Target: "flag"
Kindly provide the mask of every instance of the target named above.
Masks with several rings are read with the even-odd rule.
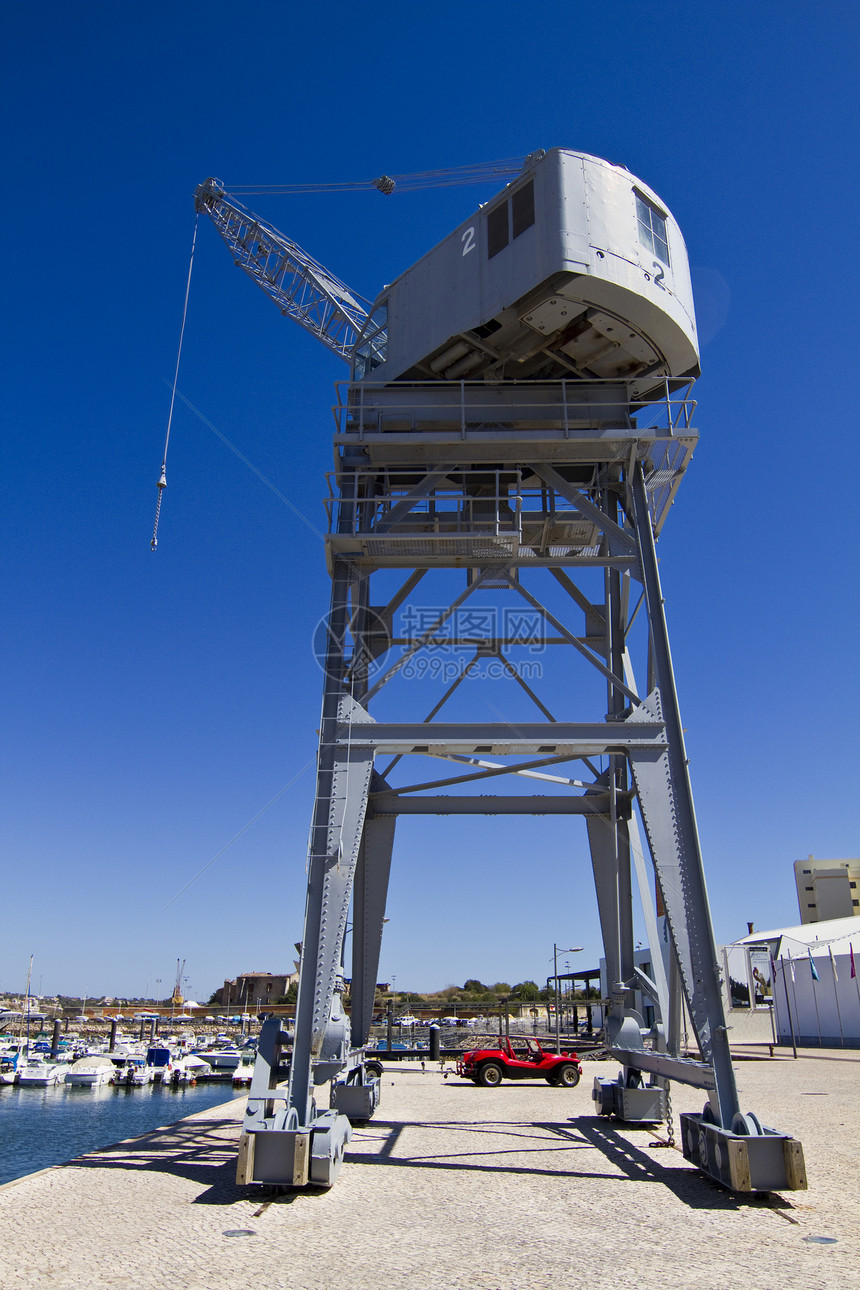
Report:
[[[789,966],[791,975],[792,983],[794,984],[796,983],[794,963],[789,951]]]
[[[811,954],[811,949],[809,949],[808,954],[810,965],[812,980],[818,982],[820,979]]]
[[[856,976],[856,972],[854,956],[853,949],[853,945],[850,945],[850,976],[853,980]]]
[[[831,962],[834,983],[838,983],[838,976],[833,953],[832,946],[829,946],[829,954]]]

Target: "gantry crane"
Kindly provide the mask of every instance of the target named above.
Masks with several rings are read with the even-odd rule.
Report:
[[[679,228],[659,197],[627,170],[579,152],[533,153],[508,185],[369,303],[210,179],[195,194],[239,264],[281,309],[351,365],[351,378],[339,402],[327,551],[332,591],[295,1034],[286,1093],[287,1037],[276,1018],[262,1028],[240,1151],[238,1180],[278,1185],[333,1184],[355,1119],[373,1115],[380,1087],[363,1058],[370,1027],[396,819],[402,814],[577,815],[585,817],[609,978],[607,1045],[622,1067],[617,1080],[597,1079],[593,1094],[599,1112],[634,1121],[665,1118],[669,1079],[699,1087],[708,1095],[702,1115],[681,1116],[682,1148],[699,1167],[735,1190],[765,1190],[805,1185],[801,1145],[739,1109],[654,544],[696,445],[690,384],[698,373],[698,347],[686,252]],[[428,713],[393,722],[372,715],[420,650],[443,642],[460,653],[461,669]],[[495,659],[541,717],[491,722],[438,717],[488,657]],[[570,653],[570,683],[541,695],[516,662],[536,641]],[[454,580],[448,603],[405,635],[394,623],[430,573]],[[531,626],[490,615],[490,626],[465,628],[461,611],[506,595],[532,612]],[[652,981],[634,963],[632,896],[635,870],[655,961]],[[663,964],[637,822],[643,826],[671,943]],[[680,995],[684,995],[701,1055],[692,1061],[679,1052]],[[648,1045],[632,1001],[634,987],[651,993],[657,1017]],[[344,944],[350,907],[353,926],[351,1016],[342,1007]],[[448,769],[401,783],[406,766],[428,762]],[[401,575],[399,590],[376,599],[377,573]],[[330,1110],[317,1111],[313,1087],[332,1081]],[[471,796],[469,786],[496,787],[509,776],[518,790]],[[523,794],[523,779],[547,791]]]

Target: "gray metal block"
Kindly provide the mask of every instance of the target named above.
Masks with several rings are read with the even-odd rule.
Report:
[[[706,1121],[701,1115],[684,1113],[680,1117],[683,1156],[710,1176],[732,1190],[742,1192],[758,1191],[762,1192],[805,1189],[807,1185],[802,1146],[797,1140],[764,1126],[760,1135],[738,1135]]]
[[[241,1134],[236,1180],[238,1184],[263,1183],[273,1185],[305,1186],[308,1181],[310,1134],[308,1130],[267,1130]]]
[[[595,1077],[591,1095],[595,1105],[595,1109],[598,1114],[608,1116],[613,1113],[614,1105],[614,1096],[613,1089],[616,1085],[614,1081],[601,1077]]]
[[[666,1115],[666,1095],[662,1087],[646,1087],[636,1088],[619,1087],[618,1105],[615,1113],[618,1118],[626,1122],[659,1122],[664,1120]]]
[[[627,1087],[615,1081],[596,1076],[591,1094],[598,1114],[613,1115],[618,1119],[630,1123],[653,1123],[666,1119],[666,1094],[661,1086]]]
[[[330,1105],[353,1121],[369,1120],[380,1103],[380,1079],[367,1075],[364,1083],[348,1082],[340,1082],[333,1085]]]

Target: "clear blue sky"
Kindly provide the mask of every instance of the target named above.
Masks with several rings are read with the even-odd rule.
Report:
[[[34,2],[2,6],[2,97],[6,187],[3,366],[2,909],[0,989],[22,989],[30,953],[42,992],[136,995],[170,989],[178,956],[196,998],[240,971],[288,969],[301,931],[320,681],[308,641],[329,596],[320,539],[182,403],[175,414],[158,553],[149,544],[193,225],[192,190],[208,174],[232,184],[352,180],[492,160],[558,144],[623,162],[667,201],[688,239],[703,339],[698,450],[660,544],[665,594],[718,941],[797,919],[791,863],[799,857],[857,855],[857,250],[857,11],[848,3],[565,3],[256,5],[246,13],[220,0],[141,4]],[[575,821],[401,822],[380,975],[402,987],[547,977],[554,943],[585,946],[579,964],[597,962],[599,944],[584,828]],[[332,386],[347,370],[236,272],[209,222],[201,224],[180,384],[183,394],[318,526],[330,455]],[[495,191],[460,187],[382,198],[378,193],[252,200],[259,211],[370,298]],[[181,891],[286,784],[292,785],[182,896]]]

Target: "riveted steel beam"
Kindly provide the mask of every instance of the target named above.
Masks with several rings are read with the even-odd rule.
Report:
[[[660,751],[666,744],[664,724],[659,720],[637,722],[559,723],[519,723],[515,726],[499,723],[443,723],[419,724],[376,722],[354,726],[339,724],[334,735],[335,744],[342,746],[373,748],[377,753],[396,754],[449,753],[466,754],[485,753],[496,756],[545,754],[550,757],[602,756],[614,751],[637,748]]]
[[[580,796],[520,795],[466,795],[402,796],[388,791],[372,795],[371,799],[374,812],[377,816],[398,815],[601,815],[608,811],[608,797],[604,794]]]

